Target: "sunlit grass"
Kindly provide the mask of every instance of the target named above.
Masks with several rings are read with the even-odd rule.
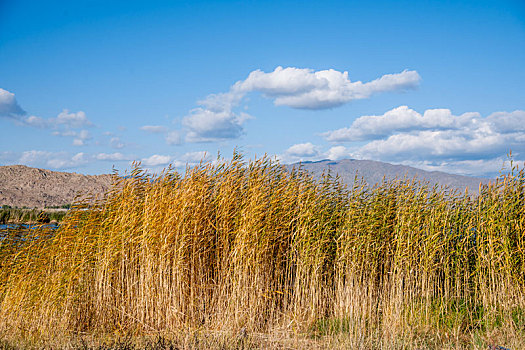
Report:
[[[409,180],[385,182],[373,187],[358,182],[349,190],[328,173],[320,183],[301,170],[290,171],[267,158],[246,162],[237,154],[232,161],[198,165],[183,176],[171,170],[152,177],[137,167],[129,178],[115,177],[114,187],[105,200],[95,204],[79,204],[70,211],[56,232],[34,229],[30,233],[10,232],[0,243],[0,335],[14,344],[40,344],[88,337],[102,341],[125,335],[134,338],[160,336],[184,343],[192,333],[196,348],[214,339],[224,348],[281,346],[348,348],[485,347],[493,343],[513,348],[525,348],[525,287],[524,198],[525,174],[514,167],[510,174],[481,189],[478,197]]]

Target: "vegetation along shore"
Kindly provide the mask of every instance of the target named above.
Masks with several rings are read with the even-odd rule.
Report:
[[[64,208],[48,208],[40,209],[18,208],[13,208],[9,206],[2,206],[0,209],[0,224],[24,224],[47,223],[59,223],[65,216],[69,206],[64,206]]]
[[[372,187],[358,181],[349,189],[329,174],[318,180],[300,169],[290,170],[265,158],[247,162],[237,155],[231,162],[202,164],[181,175],[171,170],[152,177],[137,167],[128,178],[116,177],[107,197],[95,204],[75,204],[55,231],[45,227],[25,231],[4,229],[0,247],[0,337],[5,347],[106,348],[120,344],[158,348],[332,348],[357,349],[486,348],[495,345],[513,349],[525,349],[525,173],[514,166],[512,172],[480,187],[478,196],[409,179],[386,181]]]

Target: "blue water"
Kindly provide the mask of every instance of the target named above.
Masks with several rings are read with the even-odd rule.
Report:
[[[11,229],[21,228],[28,229],[34,229],[38,227],[42,227],[51,229],[55,229],[59,227],[58,226],[57,224],[45,224],[41,225],[37,224],[0,224],[0,230]]]

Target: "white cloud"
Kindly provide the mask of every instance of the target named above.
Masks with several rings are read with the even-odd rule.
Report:
[[[74,139],[73,144],[79,146],[85,145],[87,140],[89,140],[92,138],[90,133],[86,130],[82,130],[76,134],[77,138]]]
[[[357,99],[369,98],[373,94],[381,92],[411,89],[418,86],[421,76],[415,71],[405,71],[395,74],[388,74],[370,82],[366,83],[359,81],[352,82],[349,78],[347,71],[342,72],[331,69],[327,70],[315,71],[311,69],[302,69],[291,67],[286,68],[278,67],[273,72],[267,73],[258,70],[251,72],[246,80],[235,84],[231,90],[244,92],[259,91],[269,98],[273,98],[276,105],[282,105],[302,109],[323,109],[336,107]]]
[[[130,156],[126,156],[121,153],[117,152],[113,153],[99,153],[94,156],[95,159],[105,161],[116,161],[131,160]]]
[[[207,98],[197,102],[203,107],[198,107],[190,111],[189,115],[183,117],[182,124],[189,130],[185,138],[187,142],[211,142],[237,138],[243,134],[243,124],[252,117],[244,112],[236,113],[233,110],[239,103],[245,94],[234,91],[226,93],[209,95]]]
[[[83,111],[74,112],[70,112],[66,109],[59,113],[56,118],[44,118],[32,115],[28,117],[25,117],[26,112],[18,105],[14,94],[6,90],[0,88],[0,117],[5,117],[13,119],[20,125],[41,128],[50,128],[63,131],[66,130],[93,126],[93,123],[88,119]]]
[[[91,139],[91,135],[88,130],[81,130],[78,134],[78,138],[83,139],[81,140],[86,140]]]
[[[29,166],[50,169],[70,169],[74,168],[98,161],[128,161],[133,159],[134,157],[117,152],[113,153],[108,153],[88,154],[81,152],[74,154],[64,151],[60,152],[56,152],[36,150],[29,150],[31,151],[17,152],[0,152],[0,161],[4,164],[21,164]]]
[[[194,152],[189,152],[184,154],[181,158],[182,161],[194,164],[196,164],[202,161],[206,162],[210,160],[210,156],[208,152],[204,151],[196,151]]]
[[[66,152],[53,152],[32,150],[23,152],[16,162],[18,164],[22,164],[30,166],[57,169],[64,169],[76,167],[88,163],[90,158],[83,153],[78,153],[72,156]]]
[[[346,147],[342,146],[335,146],[331,148],[325,153],[326,157],[325,158],[332,160],[338,160],[347,158],[351,158],[351,153]]]
[[[73,143],[74,146],[81,146],[85,145],[87,141],[92,139],[92,137],[89,131],[84,129],[79,131],[77,131],[69,129],[65,129],[61,130],[56,130],[51,133],[55,136],[72,137],[74,138]]]
[[[74,112],[70,112],[66,109],[65,109],[54,118],[44,118],[36,116],[30,116],[26,118],[23,118],[20,120],[23,125],[40,128],[49,128],[59,130],[65,130],[76,129],[86,127],[92,127],[93,123],[88,119],[83,111]]]
[[[475,111],[455,116],[449,109],[430,109],[421,114],[405,106],[401,106],[378,116],[364,116],[355,120],[350,127],[327,132],[322,135],[330,142],[355,142],[350,147],[335,145],[326,151],[319,146],[308,143],[294,145],[278,156],[283,163],[291,163],[308,160],[312,161],[324,159],[338,160],[346,158],[368,159],[408,165],[431,171],[435,170],[465,175],[496,177],[500,171],[510,149],[517,164],[522,164],[525,157],[525,111],[521,110],[510,112],[497,112],[485,117]]]
[[[190,111],[189,115],[183,118],[183,125],[189,129],[185,139],[189,142],[209,142],[237,138],[243,134],[243,123],[252,117],[244,113],[237,113],[233,110],[239,106],[243,98],[250,92],[260,92],[266,97],[274,100],[274,105],[282,105],[300,109],[324,109],[336,107],[357,99],[370,98],[373,94],[388,91],[400,91],[417,87],[420,80],[419,74],[415,71],[405,71],[395,74],[388,74],[370,82],[351,81],[348,76],[348,72],[342,72],[331,69],[318,71],[289,67],[278,67],[272,72],[267,73],[260,70],[252,71],[246,79],[235,83],[228,92],[210,95],[205,99],[197,103],[201,106]]]
[[[20,119],[24,114],[25,116],[25,111],[19,106],[17,102],[14,94],[4,89],[0,88],[0,117],[4,117],[16,119]]]
[[[439,171],[456,174],[470,176],[475,176],[491,178],[497,177],[501,173],[505,173],[510,170],[509,161],[507,155],[491,156],[484,158],[464,159],[460,156],[456,158],[451,157],[447,158],[412,159],[406,158],[387,158],[375,157],[370,154],[364,155],[361,148],[354,149],[339,145],[330,148],[326,151],[322,151],[322,146],[312,146],[319,151],[309,156],[295,156],[288,152],[289,149],[298,145],[295,145],[276,157],[283,163],[288,164],[307,161],[317,161],[327,159],[336,161],[343,159],[366,159],[379,160],[395,164],[402,164],[429,171]],[[513,155],[514,163],[520,165],[520,167],[525,167],[525,157],[521,156],[516,156],[513,150]]]
[[[184,126],[188,127],[189,131],[186,136],[186,142],[210,142],[228,139],[237,138],[243,134],[243,123],[252,117],[247,114],[242,112],[238,114],[232,112],[231,106],[222,110],[218,109],[216,110],[201,108],[197,108],[191,111],[190,115],[184,117],[182,122]]]
[[[119,137],[115,136],[110,139],[110,146],[113,148],[117,149],[121,149],[125,147],[125,145],[121,140]]]
[[[160,155],[156,154],[146,158],[141,159],[143,165],[153,167],[161,165],[165,165],[169,164],[172,160],[173,159],[169,156],[165,155]]]
[[[314,157],[320,154],[319,153],[318,147],[309,142],[307,143],[295,144],[287,149],[286,152],[289,155],[297,157]]]
[[[513,133],[525,131],[525,111],[519,110],[512,112],[496,112],[485,118],[476,112],[468,112],[455,117],[449,109],[430,109],[421,114],[405,106],[400,106],[378,116],[363,116],[358,118],[348,127],[326,132],[322,134],[327,140],[332,142],[359,141],[383,138],[387,136],[404,132],[423,131],[448,131],[446,130],[484,133]]]
[[[282,153],[276,156],[279,161],[285,164],[294,163],[301,161],[306,161],[323,159],[324,155],[321,151],[321,147],[313,144],[309,142],[306,143],[294,144],[287,149]]]
[[[169,145],[178,145],[182,143],[182,139],[179,131],[169,131],[166,136],[165,139],[166,143]]]
[[[322,134],[328,141],[343,142],[366,141],[366,143],[354,148],[348,155],[360,159],[370,159],[407,164],[427,169],[444,170],[464,174],[481,174],[494,173],[496,164],[500,167],[505,156],[511,149],[518,158],[525,158],[525,111],[519,110],[512,112],[497,112],[485,117],[476,112],[453,115],[449,109],[430,109],[421,114],[405,106],[401,106],[378,116],[364,116],[355,120],[350,127],[330,131]]]
[[[501,173],[505,173],[510,170],[509,167],[509,160],[505,157],[494,157],[496,158],[485,159],[463,160],[439,161],[411,161],[403,162],[403,164],[429,171],[439,171],[443,172],[469,176],[492,177],[492,178],[497,176]],[[522,166],[524,165],[524,160],[519,161],[515,161]]]
[[[468,113],[458,116],[452,115],[451,111],[447,109],[432,109],[425,111],[423,115],[405,106],[400,106],[378,116],[363,116],[356,119],[351,126],[324,133],[323,136],[329,141],[335,142],[356,141],[375,139],[390,135],[397,132],[416,130],[438,130],[455,129],[463,127],[468,127],[474,120],[480,118],[479,113]]]
[[[145,125],[139,128],[141,129],[141,130],[146,132],[160,134],[165,133],[167,132],[167,128],[163,126],[155,125]]]
[[[467,132],[459,130],[430,130],[428,131],[418,131],[410,133],[403,133],[392,135],[385,139],[379,140],[375,140],[361,147],[357,152],[364,158],[368,158],[393,159],[397,160],[408,159],[425,159],[471,157],[484,157],[505,154],[511,146],[510,139],[494,132],[475,132],[471,134]]]
[[[326,151],[322,151],[322,147],[308,142],[309,143],[296,144],[289,147],[286,151],[276,157],[281,161],[281,162],[287,164],[305,161],[317,161],[325,159],[338,160],[348,158],[353,158],[353,152],[349,149],[343,146],[335,146],[330,148]]]
[[[55,118],[51,118],[48,123],[52,124],[63,125],[68,128],[77,128],[93,126],[93,124],[88,119],[83,111],[75,112],[69,112],[66,108]]]
[[[525,132],[525,111],[521,110],[517,110],[509,113],[507,112],[498,112],[494,113],[487,117],[487,121],[491,124],[493,129],[498,132],[505,133],[521,132]]]
[[[49,126],[49,121],[45,119],[37,116],[33,116],[33,115],[28,117],[21,120],[23,125],[32,126],[32,127],[41,128],[48,128]]]
[[[193,152],[189,152],[177,157],[168,155],[163,155],[155,154],[149,157],[141,159],[141,161],[148,171],[153,172],[158,172],[170,165],[176,168],[182,169],[188,166],[192,167],[198,165],[201,161],[205,163],[209,162],[211,159],[207,151],[195,151]]]

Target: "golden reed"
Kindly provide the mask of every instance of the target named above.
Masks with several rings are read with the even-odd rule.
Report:
[[[136,167],[128,178],[115,176],[113,190],[98,203],[80,203],[72,209],[55,232],[41,228],[22,233],[11,229],[0,242],[0,336],[13,344],[44,344],[49,341],[88,335],[95,338],[125,334],[135,337],[158,335],[174,339],[196,331],[200,334],[228,334],[233,349],[240,334],[249,335],[257,347],[256,336],[285,339],[306,339],[311,346],[370,348],[485,348],[494,343],[525,349],[525,228],[525,173],[517,168],[488,186],[480,186],[479,197],[427,185],[414,180],[386,181],[372,188],[359,181],[349,190],[328,173],[320,182],[301,170],[290,171],[267,158],[246,162],[236,153],[232,161],[198,165],[183,176],[170,169],[155,177]]]

